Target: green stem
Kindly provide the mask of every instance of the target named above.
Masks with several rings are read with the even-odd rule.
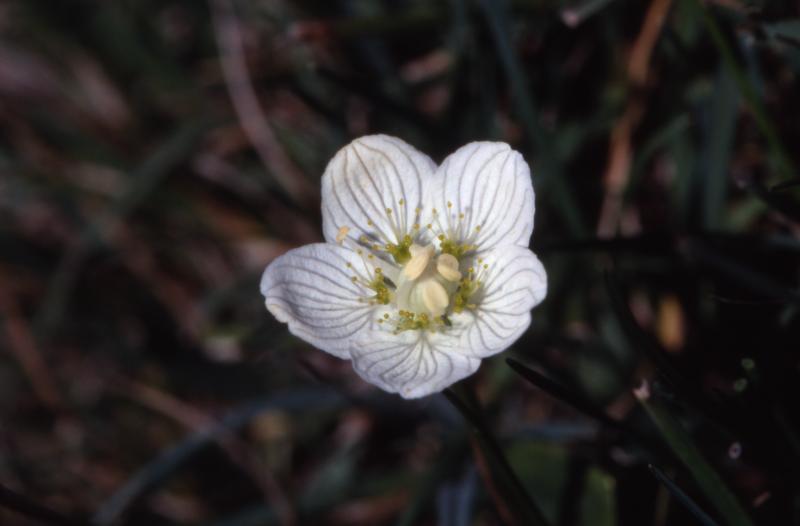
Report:
[[[462,384],[458,384],[444,391],[444,394],[470,425],[480,448],[487,460],[494,479],[503,490],[502,495],[510,509],[514,511],[521,524],[535,526],[548,526],[548,522],[537,505],[513,470],[503,452],[499,443],[485,422],[479,403],[473,393]],[[455,393],[460,390],[460,395]]]

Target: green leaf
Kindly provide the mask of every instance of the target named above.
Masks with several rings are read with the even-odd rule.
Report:
[[[661,470],[651,464],[647,466],[656,479],[663,484],[672,495],[682,504],[705,526],[717,526],[717,523],[707,514],[676,484]]]
[[[727,487],[724,482],[700,452],[691,436],[668,410],[651,396],[649,384],[645,381],[641,387],[634,391],[637,399],[650,417],[660,432],[663,438],[673,452],[691,474],[700,489],[725,520],[732,526],[754,526],[748,514],[731,491]]]

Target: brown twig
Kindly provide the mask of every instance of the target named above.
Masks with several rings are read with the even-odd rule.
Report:
[[[661,32],[673,0],[653,0],[647,12],[639,34],[630,53],[627,68],[627,77],[632,93],[625,110],[613,128],[610,140],[608,162],[604,178],[605,193],[598,224],[597,233],[600,238],[608,238],[614,235],[622,210],[624,189],[628,182],[632,160],[632,135],[645,113],[645,102],[644,91],[647,86],[649,67],[653,50]]]
[[[0,319],[8,344],[8,348],[25,372],[37,397],[51,410],[56,411],[63,407],[60,392],[26,320],[22,316],[14,300],[7,289],[0,288]]]
[[[220,54],[220,61],[225,82],[235,110],[242,127],[265,167],[267,167],[280,185],[297,203],[309,207],[317,207],[319,200],[318,192],[304,177],[302,172],[285,152],[274,133],[262,109],[252,83],[244,56],[244,48],[241,27],[230,0],[210,0],[214,31]]]
[[[481,448],[477,438],[474,436],[470,436],[470,443],[478,471],[497,511],[505,524],[518,524],[518,521],[514,514],[507,504],[505,499],[495,483],[491,470]]]

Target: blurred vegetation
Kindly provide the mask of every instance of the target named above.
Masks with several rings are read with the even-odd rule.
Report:
[[[800,147],[800,5],[795,1],[727,0],[561,1],[423,0],[159,0],[5,0],[0,9],[0,524],[401,525],[581,525],[800,524],[800,289]],[[378,392],[357,379],[349,366],[293,338],[264,310],[257,283],[266,263],[290,248],[321,239],[318,181],[331,154],[356,136],[378,132],[397,135],[439,160],[466,141],[489,139],[511,142],[532,165],[538,207],[532,246],[550,272],[550,291],[529,332],[508,352],[484,362],[480,372],[448,395],[410,402]]]

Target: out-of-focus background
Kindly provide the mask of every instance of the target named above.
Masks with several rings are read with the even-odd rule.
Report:
[[[800,290],[800,178],[800,6],[797,1],[691,0],[507,0],[211,0],[4,0],[0,13],[0,524],[201,525],[466,525],[528,524],[534,501],[550,525],[800,524]],[[526,336],[461,386],[478,397],[460,411],[441,394],[410,403],[367,386],[343,363],[294,338],[264,310],[257,284],[264,266],[285,250],[321,239],[319,179],[333,153],[356,136],[380,132],[399,136],[437,159],[472,140],[503,140],[521,151],[532,167],[538,205],[532,246],[548,268],[551,289]],[[639,402],[631,390],[647,379]],[[463,416],[477,418],[477,432]]]

